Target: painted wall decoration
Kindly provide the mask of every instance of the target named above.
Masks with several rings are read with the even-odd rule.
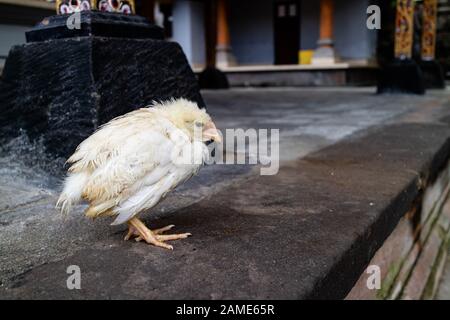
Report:
[[[77,1],[67,0],[57,0],[56,3],[57,14],[69,14],[82,11],[91,10],[91,1],[89,0],[81,0]]]
[[[422,35],[421,44],[421,58],[424,60],[434,60],[435,56],[436,36],[437,9],[438,4],[438,0],[424,0],[423,13]]]
[[[134,0],[94,0],[96,9],[102,11],[113,12],[117,12],[127,14],[135,13],[135,5]]]
[[[108,12],[115,12],[125,14],[135,14],[135,0],[56,0],[56,9],[58,14],[71,14],[71,13],[89,10],[96,10]]]
[[[413,35],[413,26],[414,4],[414,0],[397,0],[396,18],[395,41],[395,57],[401,59],[407,59],[412,57]]]

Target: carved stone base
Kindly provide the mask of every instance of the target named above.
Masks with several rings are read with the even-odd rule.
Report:
[[[128,38],[139,39],[137,38],[148,39],[148,38],[164,40],[164,32],[162,28],[148,22],[146,18],[136,15],[125,15],[114,13],[94,11],[83,11],[79,13],[78,20],[75,15],[58,15],[47,17],[30,31],[26,32],[26,36],[27,42],[36,42],[48,40],[89,36]]]

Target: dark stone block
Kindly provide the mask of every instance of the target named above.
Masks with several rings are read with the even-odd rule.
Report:
[[[378,93],[402,93],[425,94],[425,89],[423,75],[421,69],[415,61],[411,60],[395,60],[395,61],[382,68],[381,68],[378,81]]]
[[[175,97],[183,97],[197,102],[200,106],[204,107],[204,103],[198,89],[197,81],[180,46],[176,43],[150,39],[124,39],[90,36],[84,37],[37,42],[14,47],[8,57],[0,84],[0,137],[8,139],[19,134],[22,128],[32,139],[42,138],[47,151],[57,156],[66,157],[71,154],[79,143],[88,136],[100,125],[119,115],[150,104],[154,100],[163,100]]]
[[[420,61],[420,67],[422,71],[426,88],[442,89],[446,87],[445,80],[445,75],[444,70],[440,64],[435,60],[430,61]]]
[[[75,28],[70,29],[68,26],[68,20],[71,15],[57,15],[46,18],[30,31],[26,33],[27,42],[37,42],[55,39],[70,38],[86,36],[117,37],[122,38],[146,38],[163,40],[164,36],[163,29],[150,23],[146,18],[135,15],[125,15],[113,13],[94,11],[82,11],[79,16],[79,29]]]

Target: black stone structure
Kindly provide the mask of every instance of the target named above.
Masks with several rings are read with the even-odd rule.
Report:
[[[66,15],[57,15],[46,18],[42,21],[33,29],[26,33],[27,42],[36,42],[54,39],[70,38],[86,36],[119,37],[117,38],[147,38],[163,40],[164,36],[163,29],[155,25],[149,23],[146,18],[136,15],[125,15],[113,13],[94,11],[82,11],[78,16],[74,15],[70,16]]]
[[[227,89],[230,87],[229,82],[225,73],[220,70],[216,68],[211,67],[207,67],[200,73],[198,78],[199,80],[199,84],[200,88],[205,89]]]
[[[102,124],[115,117],[157,101],[173,98],[182,97],[195,101],[203,108],[204,104],[198,88],[197,80],[180,46],[176,43],[162,40],[162,30],[138,16],[126,16],[118,14],[85,11],[81,13],[80,29],[68,29],[65,22],[69,16],[56,16],[47,18],[27,34],[28,44],[13,47],[7,59],[0,83],[0,136],[2,140],[9,139],[25,131],[31,139],[42,139],[47,151],[56,156],[66,157],[74,151],[77,145]]]
[[[423,74],[421,69],[415,61],[410,59],[402,60],[396,59],[391,63],[381,68],[379,72],[377,93],[381,94],[386,93],[406,93],[419,94],[421,95],[425,93],[425,86]]]
[[[445,74],[444,70],[442,66],[438,61],[434,60],[420,62],[420,67],[422,71],[424,79],[425,87],[428,89],[443,89],[446,87],[445,80]]]

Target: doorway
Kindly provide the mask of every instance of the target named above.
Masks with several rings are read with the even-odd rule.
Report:
[[[300,5],[299,1],[291,0],[289,1],[276,1],[274,5],[274,38],[275,60],[275,64],[298,64],[298,54],[300,43]]]

